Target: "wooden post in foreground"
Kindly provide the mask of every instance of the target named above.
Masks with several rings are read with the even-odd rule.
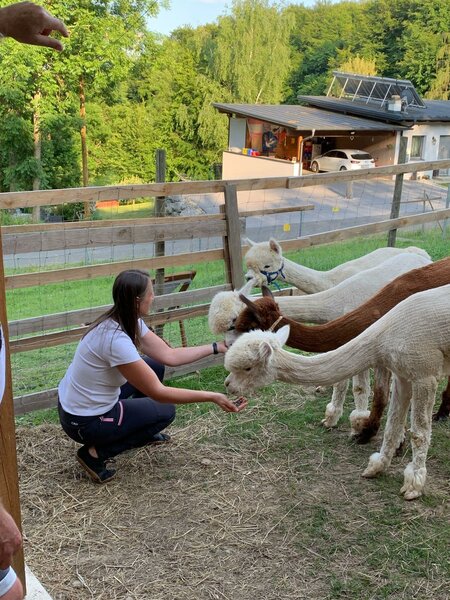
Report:
[[[224,240],[224,247],[225,259],[227,267],[227,277],[233,288],[237,289],[243,286],[244,282],[244,278],[242,262],[241,228],[240,223],[237,196],[237,189],[235,184],[225,184],[224,189],[225,203],[220,208],[226,217],[226,222],[227,234]]]
[[[400,210],[401,197],[403,184],[404,174],[401,173],[395,176],[395,183],[391,210],[390,219],[398,218]],[[402,164],[406,163],[407,138],[402,136],[400,139],[400,144],[398,160],[398,164]],[[395,246],[397,229],[391,229],[388,233],[387,245],[392,247]]]
[[[155,154],[156,168],[156,183],[163,183],[166,179],[166,153],[164,149],[157,149]],[[165,268],[158,268],[155,273],[155,295],[162,295],[164,291]],[[163,196],[155,198],[154,216],[161,217],[165,216],[165,208],[166,198]],[[155,242],[155,256],[159,257],[165,255],[165,240]],[[161,336],[163,335],[164,325],[160,325],[155,328],[156,333]]]
[[[8,323],[7,318],[5,283],[1,231],[0,226],[0,317],[3,334],[3,341],[5,345],[6,359],[5,372],[6,382],[3,400],[0,405],[0,496],[5,509],[11,514],[20,530],[21,528],[21,518],[19,492],[17,460],[15,436],[14,410],[9,347]],[[13,566],[25,589],[25,573],[23,547],[14,556]]]

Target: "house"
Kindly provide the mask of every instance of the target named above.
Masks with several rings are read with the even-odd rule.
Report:
[[[401,136],[407,137],[407,161],[444,159],[450,157],[450,101],[422,100],[410,81],[334,72],[332,82],[326,96],[298,96],[303,105],[262,105],[213,103],[214,108],[229,116],[229,148],[223,153],[222,172],[223,179],[276,176],[297,176],[308,170],[312,159],[316,156],[332,149],[351,148],[368,151],[375,159],[377,166],[397,164]],[[440,172],[422,171],[417,175],[430,178],[439,175],[450,175],[449,169]]]

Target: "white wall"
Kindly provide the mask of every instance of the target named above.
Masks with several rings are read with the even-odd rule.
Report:
[[[222,156],[222,180],[237,179],[275,177],[281,177],[298,176],[300,163],[294,163],[286,160],[264,157],[249,156],[225,151]]]
[[[412,129],[403,132],[403,137],[407,138],[407,162],[418,160],[410,156],[411,152],[412,136],[425,136],[422,156],[422,160],[427,161],[438,160],[439,144],[439,139],[441,135],[450,135],[450,123],[425,123],[414,125]],[[427,176],[432,178],[432,171],[419,171],[417,174],[418,177]],[[405,178],[411,178],[412,174],[405,174]],[[434,137],[436,141],[434,144],[432,138]]]

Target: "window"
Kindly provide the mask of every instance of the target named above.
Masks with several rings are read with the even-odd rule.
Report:
[[[424,144],[425,136],[412,136],[410,156],[411,159],[423,159]]]

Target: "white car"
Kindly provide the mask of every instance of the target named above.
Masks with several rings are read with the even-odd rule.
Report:
[[[352,149],[337,149],[335,150],[331,150],[323,154],[314,158],[311,163],[311,171],[315,173],[322,171],[340,171],[360,169],[375,167],[375,159],[368,153],[363,151]]]

